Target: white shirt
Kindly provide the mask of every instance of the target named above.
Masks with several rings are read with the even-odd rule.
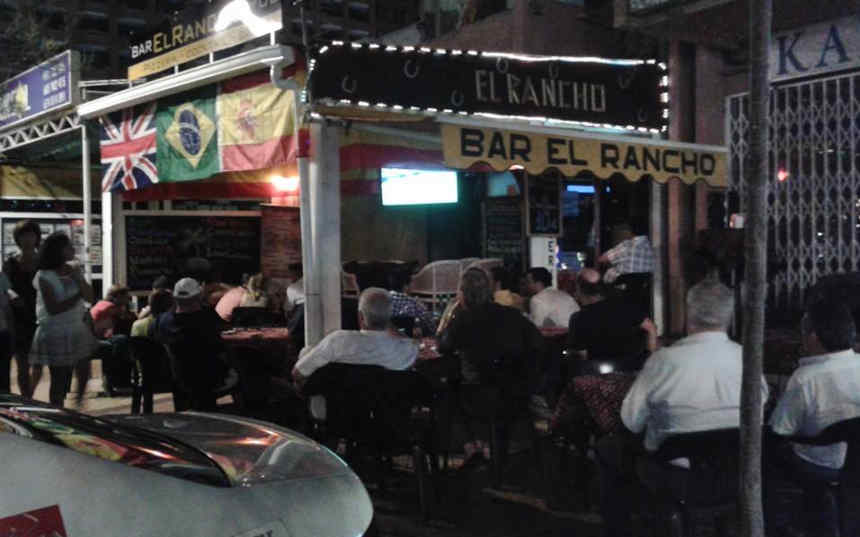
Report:
[[[294,307],[300,304],[304,304],[305,300],[303,282],[303,278],[300,278],[289,285],[286,291],[286,302],[285,309],[287,312],[291,311]]]
[[[533,323],[538,327],[568,327],[570,316],[581,309],[572,296],[565,292],[557,289],[548,287],[531,297],[530,302],[530,317]]]
[[[656,451],[664,439],[671,434],[735,427],[739,427],[739,417],[742,371],[742,347],[729,339],[726,332],[715,332],[696,333],[657,351],[650,356],[624,400],[621,409],[621,418],[627,428],[636,433],[646,430],[644,445],[647,450]],[[766,382],[762,377],[762,403],[766,402],[768,390]]]
[[[294,368],[304,377],[308,377],[316,370],[331,362],[354,364],[377,365],[394,370],[403,370],[412,366],[418,355],[418,344],[414,340],[393,335],[387,331],[365,330],[360,331],[348,330],[339,330],[329,334],[318,344],[312,348],[304,347]]]
[[[800,367],[793,373],[770,419],[770,425],[775,434],[786,435],[815,436],[828,426],[836,422],[860,416],[860,357],[852,349],[800,359]],[[843,466],[847,449],[845,442],[825,446],[813,446],[794,444],[794,452],[803,459],[821,466],[838,469]]]

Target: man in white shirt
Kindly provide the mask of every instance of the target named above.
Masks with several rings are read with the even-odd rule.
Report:
[[[726,331],[734,311],[734,299],[732,291],[715,279],[707,279],[690,288],[687,295],[687,337],[652,354],[624,399],[621,410],[622,423],[633,433],[645,432],[644,449],[650,452],[656,451],[666,437],[672,434],[738,427],[742,372],[742,347],[729,339]],[[601,469],[601,507],[608,535],[629,535],[632,502],[625,494],[624,482],[629,480],[633,469],[620,467],[618,453],[623,450],[616,441],[617,437],[609,437],[598,446]],[[680,470],[666,477],[685,481],[686,474]],[[761,384],[763,401],[767,399],[767,385],[763,378]],[[686,482],[672,488],[686,488]]]
[[[527,289],[531,297],[529,303],[530,320],[539,328],[548,327],[567,327],[571,315],[580,309],[574,298],[567,293],[552,287],[552,276],[546,268],[540,267],[534,267],[528,270],[525,277]]]
[[[360,331],[348,330],[339,330],[331,333],[312,348],[304,347],[292,372],[296,385],[301,386],[313,372],[331,362],[355,364],[376,365],[395,370],[402,370],[410,368],[417,358],[418,346],[414,340],[394,334],[389,329],[392,307],[391,298],[387,290],[372,287],[363,291],[359,297],[358,314]]]
[[[801,324],[803,345],[809,356],[800,360],[799,367],[790,378],[769,422],[772,431],[778,435],[812,437],[834,423],[860,416],[860,357],[852,350],[856,337],[856,328],[850,312],[845,304],[823,301],[809,306]],[[780,493],[786,491],[786,487],[779,485],[787,479],[801,486],[804,490],[807,522],[818,531],[826,530],[835,536],[836,518],[827,484],[837,478],[845,460],[847,445],[843,443],[821,446],[781,443],[768,450],[768,528],[782,528],[788,523],[790,513],[786,512]]]

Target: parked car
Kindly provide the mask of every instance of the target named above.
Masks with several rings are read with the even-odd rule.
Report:
[[[326,448],[295,432],[259,421],[232,416],[194,412],[132,416],[93,417],[10,395],[0,396],[0,535],[115,537],[119,535],[155,536],[170,535],[221,537],[353,537],[365,534],[374,515],[368,494],[359,479],[342,460]]]

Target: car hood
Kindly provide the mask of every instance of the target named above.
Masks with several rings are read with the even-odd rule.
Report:
[[[262,483],[291,480],[319,478],[351,473],[350,469],[339,457],[323,446],[300,434],[274,425],[246,418],[197,412],[184,412],[171,414],[119,415],[103,417],[109,421],[143,429],[159,435],[166,436],[196,448],[203,452],[221,467],[234,486],[252,486]]]

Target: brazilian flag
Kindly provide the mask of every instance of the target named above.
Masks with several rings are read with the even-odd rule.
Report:
[[[172,182],[196,180],[209,177],[221,171],[216,110],[216,99],[217,85],[211,85],[204,88],[159,100],[156,115],[157,139],[157,161],[159,182]]]

